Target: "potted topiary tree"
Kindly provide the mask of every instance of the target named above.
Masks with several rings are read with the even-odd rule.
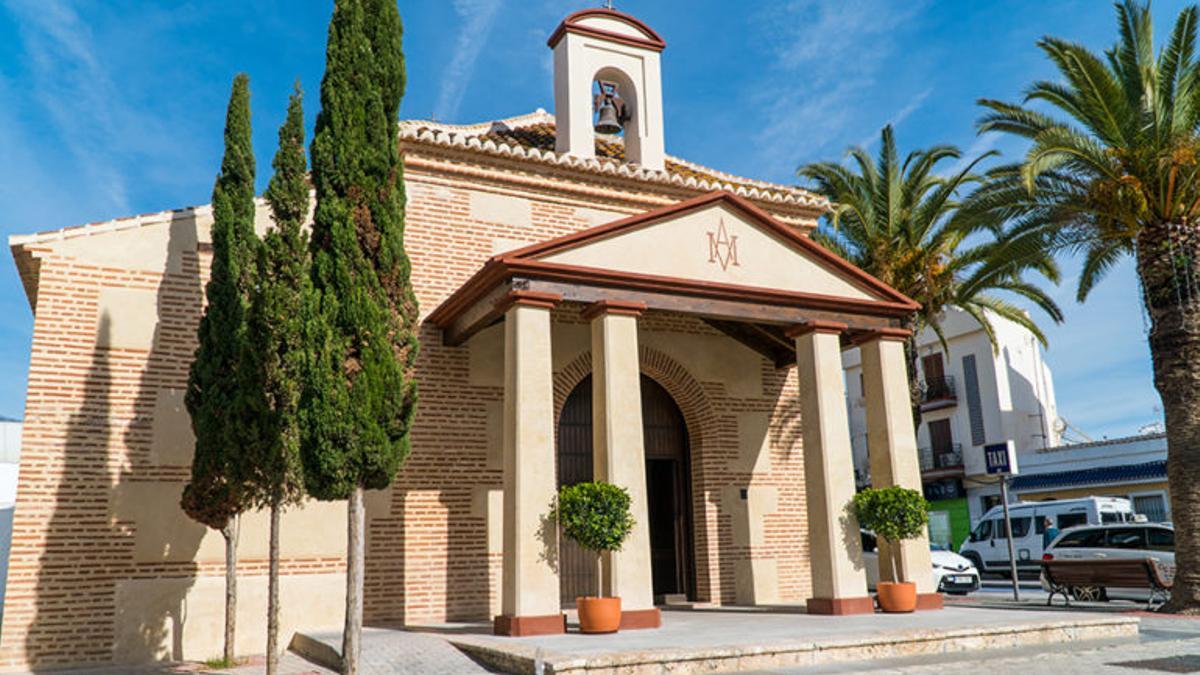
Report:
[[[877,489],[867,488],[853,497],[853,509],[861,527],[872,531],[881,539],[886,540],[889,544],[888,566],[891,571],[890,578],[897,579],[895,558],[900,542],[920,536],[927,526],[929,504],[918,491],[897,486]],[[881,580],[877,585],[877,595],[880,608],[886,612],[913,612],[917,607],[916,584],[910,581],[886,582]]]
[[[631,498],[624,488],[609,483],[597,481],[580,483],[560,488],[551,517],[559,522],[564,536],[575,541],[582,547],[600,553],[598,564],[603,580],[604,553],[618,551],[629,534],[634,524],[630,511]],[[602,589],[600,597],[578,597],[576,601],[581,631],[585,633],[612,633],[619,629],[621,617],[620,597],[602,597]]]

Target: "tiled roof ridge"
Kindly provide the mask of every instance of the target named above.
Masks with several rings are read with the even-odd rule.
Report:
[[[98,234],[129,229],[162,223],[184,214],[198,216],[211,212],[211,204],[203,204],[121,217],[107,220],[96,221],[25,234],[15,234],[8,236],[9,247],[61,240],[78,236]],[[260,197],[255,197],[256,205],[260,206],[266,202]]]
[[[1153,433],[1128,436],[1112,439],[1105,439],[1098,441],[1091,441],[1082,443],[1064,444],[1035,450],[1036,454],[1060,452],[1064,451],[1116,445],[1132,442],[1137,442],[1161,439],[1166,439],[1166,432],[1160,433]]]
[[[733,175],[672,156],[666,158],[671,162],[711,177],[684,176],[666,171],[654,171],[608,158],[583,159],[554,152],[486,139],[481,141],[479,137],[490,132],[521,129],[540,124],[554,124],[554,116],[540,108],[533,112],[504,119],[469,125],[446,124],[427,120],[403,120],[398,124],[401,139],[449,147],[458,147],[500,156],[509,156],[580,169],[602,174],[616,175],[703,191],[725,190],[746,198],[779,204],[788,204],[826,210],[830,206],[826,199],[801,188],[781,185]],[[160,223],[183,214],[202,215],[211,209],[211,204],[203,204],[90,222],[26,234],[9,235],[9,246],[33,244],[138,227]],[[620,144],[620,139],[604,137],[603,142]],[[256,197],[256,203],[263,204],[262,197]]]
[[[483,136],[523,129],[542,124],[552,125],[556,121],[553,115],[540,108],[534,112],[500,120],[468,125],[457,125],[421,120],[405,120],[400,122],[400,139],[447,147],[455,147],[498,156],[508,156],[605,174],[616,175],[704,191],[726,190],[747,198],[781,204],[791,204],[825,210],[830,209],[828,200],[805,189],[738,176],[668,155],[667,161],[704,176],[684,176],[677,172],[652,170],[606,157],[581,158],[559,153],[551,149],[541,149]],[[623,145],[618,137],[603,137],[600,142]]]

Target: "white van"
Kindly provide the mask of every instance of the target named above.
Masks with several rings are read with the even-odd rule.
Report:
[[[1104,497],[1089,497],[1075,499],[1035,502],[1010,503],[1009,508],[1012,521],[1013,543],[1019,571],[1037,572],[1043,552],[1044,519],[1050,517],[1060,532],[1074,526],[1134,522],[1134,512],[1130,500],[1124,498]],[[1008,549],[1003,518],[1003,506],[995,506],[986,513],[960,548],[960,554],[972,562],[980,572],[996,572],[1007,574],[1009,570]]]

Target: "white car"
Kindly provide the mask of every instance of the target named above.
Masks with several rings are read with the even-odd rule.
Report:
[[[1167,523],[1124,524],[1096,525],[1073,527],[1063,532],[1052,541],[1043,556],[1044,560],[1079,560],[1125,558],[1150,558],[1155,560],[1166,575],[1173,575],[1175,566],[1174,544],[1175,534],[1172,524]],[[1149,591],[1142,589],[1080,587],[1072,589],[1072,595],[1079,600],[1099,600],[1117,598],[1145,601],[1149,596]],[[1041,578],[1041,586],[1049,593],[1050,587],[1043,574]]]
[[[931,555],[934,587],[940,592],[955,595],[965,595],[980,589],[980,574],[971,561],[956,553],[936,546],[931,546]],[[869,588],[874,590],[879,580],[879,559],[875,535],[867,531],[862,531],[863,559]]]
[[[1033,572],[1040,570],[1046,519],[1049,518],[1060,531],[1077,526],[1134,522],[1135,516],[1130,500],[1124,498],[1094,497],[1038,502],[1010,503],[1013,546],[1019,571]],[[1008,575],[1010,569],[1007,534],[1003,519],[1003,506],[997,506],[990,509],[978,523],[966,541],[960,546],[959,553],[970,560],[981,572]]]

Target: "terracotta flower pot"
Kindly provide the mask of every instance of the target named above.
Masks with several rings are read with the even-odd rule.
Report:
[[[586,633],[613,633],[619,630],[621,619],[621,602],[619,597],[577,597],[576,601],[581,632]]]
[[[892,613],[910,613],[915,611],[917,604],[917,595],[915,582],[884,582],[880,581],[876,586],[878,602],[882,611]]]

